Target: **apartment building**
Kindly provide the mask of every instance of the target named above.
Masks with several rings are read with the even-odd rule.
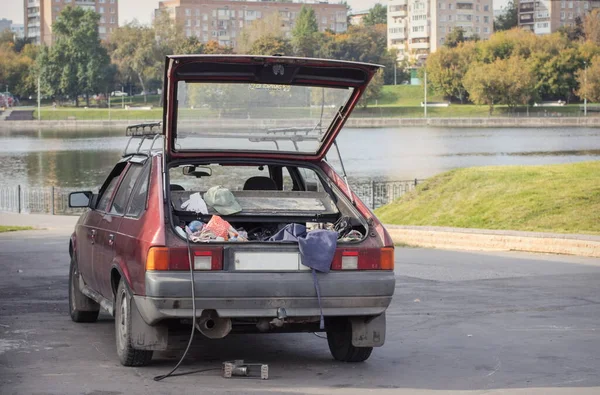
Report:
[[[425,60],[428,54],[435,51],[444,44],[447,35],[455,28],[463,28],[466,38],[476,35],[481,39],[488,39],[493,32],[493,15],[492,0],[388,0],[388,48],[397,48],[399,60],[409,59],[419,63]]]
[[[596,1],[584,1],[572,0],[568,1],[564,0],[518,0],[518,22],[520,27],[526,29],[530,30],[537,34],[549,34],[555,32],[561,27],[567,25],[573,25],[578,17],[582,18],[594,8],[600,7],[600,4]]]
[[[363,24],[363,19],[369,14],[369,10],[362,10],[364,11],[359,11],[351,13],[349,16],[349,20],[351,25],[353,25],[358,26]]]
[[[156,12],[167,11],[176,22],[183,24],[187,37],[196,36],[201,42],[216,41],[221,45],[236,48],[237,40],[242,29],[255,20],[263,18],[274,13],[279,13],[282,21],[282,29],[289,38],[295,22],[303,5],[307,5],[315,10],[320,31],[331,30],[337,32],[343,32],[347,30],[347,10],[344,4],[330,4],[320,1],[302,3],[296,2],[252,1],[212,0],[168,0],[159,2],[159,7]]]
[[[118,27],[118,0],[24,0],[24,22],[25,36],[32,39],[34,43],[41,44],[51,45],[53,40],[52,33],[52,25],[62,10],[68,6],[75,6],[96,11],[101,17],[99,24],[99,33],[101,39],[105,39],[114,29]]]

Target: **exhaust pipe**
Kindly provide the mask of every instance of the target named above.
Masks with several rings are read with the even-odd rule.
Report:
[[[213,310],[203,310],[203,311],[199,319],[197,320],[196,327],[202,334],[208,338],[213,339],[219,339],[224,337],[229,334],[232,329],[232,324],[231,319],[218,317],[217,313]]]

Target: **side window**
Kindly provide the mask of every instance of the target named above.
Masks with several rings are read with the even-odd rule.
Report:
[[[312,170],[305,168],[299,168],[300,173],[303,179],[306,186],[306,191],[313,191],[318,192],[325,191],[320,180],[316,173]]]
[[[102,187],[100,191],[100,195],[96,209],[102,211],[106,211],[108,207],[107,207],[113,195],[115,189],[122,173],[126,166],[127,162],[121,162],[123,163],[118,163],[112,171]]]
[[[283,167],[282,171],[283,181],[283,190],[286,191],[292,191],[294,188],[294,183],[292,178],[287,167]]]
[[[129,168],[122,181],[117,191],[110,210],[110,214],[119,215],[123,215],[125,212],[129,198],[137,180],[138,180],[139,176],[142,171],[142,165],[132,163]]]
[[[147,197],[149,182],[149,175],[150,167],[149,165],[145,167],[133,192],[126,215],[133,217],[138,217],[144,211],[146,207]]]

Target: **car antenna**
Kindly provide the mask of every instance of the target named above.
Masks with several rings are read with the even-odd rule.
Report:
[[[353,205],[355,205],[355,200],[349,184],[347,174],[345,168],[339,148],[337,141],[337,139],[336,139],[332,142],[335,146],[337,152],[341,167],[344,180],[345,180],[346,185],[348,194]]]

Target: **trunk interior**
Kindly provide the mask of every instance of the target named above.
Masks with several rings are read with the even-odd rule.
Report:
[[[328,181],[319,168],[305,167],[289,164],[253,164],[235,165],[222,163],[205,165],[180,164],[169,169],[169,193],[172,222],[178,235],[185,239],[186,233],[192,243],[241,243],[280,244],[269,239],[287,226],[298,224],[304,226],[308,232],[318,229],[323,229],[338,232],[338,243],[359,243],[365,238],[368,227],[366,221],[346,198]],[[230,225],[228,234],[208,234],[207,228],[213,229],[213,223]],[[221,187],[217,197],[211,199],[210,194],[217,187]],[[224,196],[228,197],[222,205]]]

